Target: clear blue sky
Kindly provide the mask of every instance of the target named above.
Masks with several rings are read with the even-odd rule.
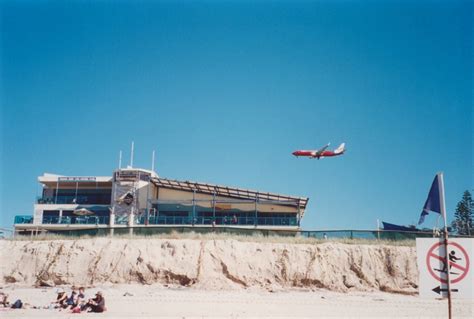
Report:
[[[375,228],[376,219],[402,224],[417,222],[433,178],[437,171],[444,171],[449,219],[464,190],[473,188],[472,3],[453,1],[359,1],[201,2],[103,1],[63,3],[50,1],[1,1],[1,207],[1,227],[12,227],[14,214],[32,214],[34,200],[39,191],[37,176],[47,172],[70,175],[108,175],[117,167],[119,149],[128,160],[130,143],[134,139],[136,148],[135,166],[150,167],[152,149],[157,149],[157,172],[164,177],[207,182],[280,193],[311,197],[303,224],[304,229]],[[346,141],[348,149],[344,156],[319,160],[292,157],[291,152],[301,148],[318,148],[328,142],[335,146]],[[430,215],[423,226],[432,227],[436,218]]]

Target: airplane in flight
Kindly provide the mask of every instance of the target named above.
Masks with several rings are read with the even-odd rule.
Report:
[[[293,152],[292,154],[297,157],[301,156],[308,157],[311,159],[317,158],[319,160],[320,158],[338,156],[344,154],[345,150],[345,143],[343,143],[337,148],[333,151],[326,149],[329,147],[330,143],[318,150],[298,150]]]

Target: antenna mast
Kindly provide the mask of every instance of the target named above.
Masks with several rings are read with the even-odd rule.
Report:
[[[154,173],[154,168],[155,164],[154,166],[155,162],[155,150],[153,150],[152,155],[152,169],[151,169]]]
[[[122,150],[120,150],[119,153],[119,169],[121,169],[122,161]]]
[[[130,163],[130,167],[133,168],[133,164],[134,152],[134,141],[132,141],[131,146],[131,156]]]

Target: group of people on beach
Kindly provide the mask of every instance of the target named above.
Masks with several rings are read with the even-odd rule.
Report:
[[[76,288],[77,287],[72,287],[69,297],[64,290],[65,289],[60,288],[56,291],[57,295],[56,299],[47,308],[57,308],[61,309],[68,310],[74,313],[87,312],[96,312],[98,313],[106,311],[105,304],[105,300],[101,291],[99,291],[96,293],[94,298],[86,299],[85,295],[85,291],[84,287]]]
[[[81,287],[78,288],[73,286],[71,289],[71,293],[68,295],[64,289],[60,288],[56,289],[56,299],[49,303],[49,304],[42,307],[26,305],[19,299],[11,304],[8,300],[8,295],[0,291],[0,304],[6,307],[15,309],[22,308],[45,309],[58,309],[61,311],[69,311],[73,313],[92,312],[100,313],[106,311],[104,296],[101,291],[98,291],[93,298],[86,299],[85,288]]]

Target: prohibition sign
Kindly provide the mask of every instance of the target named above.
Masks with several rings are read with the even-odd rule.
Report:
[[[447,271],[450,271],[451,266],[462,272],[456,279],[451,280],[452,284],[456,283],[462,280],[467,274],[469,270],[470,263],[468,255],[464,248],[459,244],[454,242],[450,242],[448,246],[458,248],[462,255],[462,259],[465,260],[465,267],[457,264],[455,262],[449,261],[449,267],[447,267]],[[434,251],[438,249],[438,248],[445,243],[440,242],[434,244],[428,251],[426,258],[426,263],[430,274],[437,280],[443,283],[447,283],[447,279],[441,278],[441,276],[437,274],[433,271],[433,268],[430,263],[431,258],[436,259],[444,263],[446,261],[445,258],[440,256],[436,253]]]

